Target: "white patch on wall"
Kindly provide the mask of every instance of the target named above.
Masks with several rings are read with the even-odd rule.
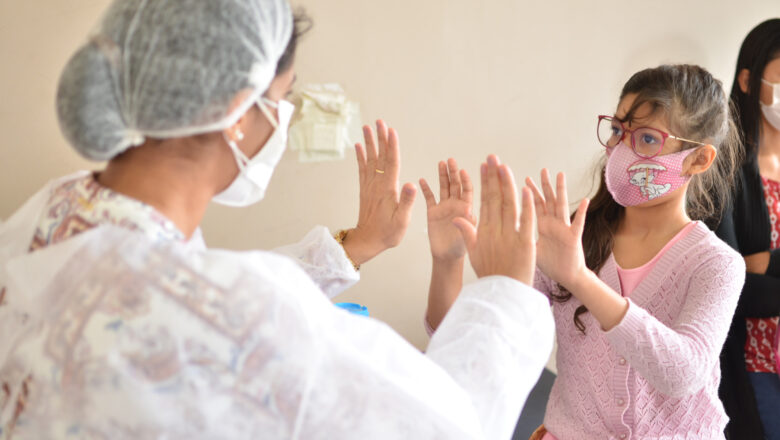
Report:
[[[348,100],[342,87],[337,84],[305,85],[293,99],[296,106],[296,110],[291,123],[289,134],[289,147],[294,151],[298,151],[300,162],[312,162],[340,160],[344,158],[345,151],[361,140],[362,133],[360,111],[359,104]]]

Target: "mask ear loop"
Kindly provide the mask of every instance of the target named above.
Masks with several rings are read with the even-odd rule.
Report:
[[[233,154],[240,172],[244,172],[249,160],[246,156],[240,149],[237,144],[236,141],[231,138],[223,131],[223,137],[227,144],[230,148]]]
[[[259,108],[264,115],[268,120],[275,130],[277,130],[279,125],[275,117],[271,113],[267,106],[274,108],[278,108],[278,104],[264,97],[262,97],[256,101]]]
[[[223,132],[223,137],[233,153],[235,159],[238,167],[241,172],[244,172],[250,160],[239,148],[235,140],[228,136],[224,130]],[[271,124],[276,131],[278,128],[278,123],[271,113],[267,106],[275,108],[279,106],[274,102],[264,97],[260,97],[257,101],[258,107]],[[242,134],[239,139],[243,138]]]

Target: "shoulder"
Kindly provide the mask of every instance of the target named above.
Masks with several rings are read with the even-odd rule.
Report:
[[[745,266],[744,260],[741,255],[721,239],[705,225],[701,222],[697,222],[696,228],[691,232],[698,235],[696,243],[689,250],[693,262],[697,267],[697,269],[706,269],[708,266],[711,270],[724,271],[744,278]]]

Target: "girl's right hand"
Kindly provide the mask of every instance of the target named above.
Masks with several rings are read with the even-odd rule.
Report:
[[[529,188],[522,188],[522,212],[519,207],[517,190],[511,169],[505,165],[501,165],[496,155],[491,155],[481,167],[481,205],[479,222],[477,228],[465,218],[457,218],[454,223],[462,233],[469,255],[471,263],[478,277],[497,275],[509,276],[532,287],[536,261],[536,254],[534,237],[535,213],[532,195]]]
[[[543,169],[541,176],[542,190],[539,189],[531,178],[526,178],[526,184],[533,192],[539,230],[539,236],[537,246],[539,267],[543,273],[553,280],[559,283],[575,295],[578,293],[577,284],[585,276],[591,273],[586,264],[582,240],[587,209],[589,203],[588,199],[583,199],[576,212],[573,221],[570,219],[565,176],[562,172],[557,175],[556,189],[553,189],[548,169]]]
[[[459,170],[456,161],[450,158],[446,163],[443,161],[439,163],[440,198],[438,204],[430,187],[425,179],[420,179],[420,184],[427,206],[428,232],[432,255],[435,260],[443,262],[457,262],[465,257],[466,247],[461,234],[452,221],[461,216],[476,226],[476,220],[472,212],[473,186],[469,176],[465,170]]]

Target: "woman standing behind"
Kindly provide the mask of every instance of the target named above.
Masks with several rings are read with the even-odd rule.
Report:
[[[731,439],[780,439],[780,380],[777,362],[777,331],[780,312],[780,207],[780,19],[770,19],[756,26],[745,39],[740,50],[731,97],[739,117],[739,127],[744,140],[745,156],[731,212],[726,214],[717,231],[718,235],[744,256],[747,270],[746,280],[721,358],[722,378],[720,393],[730,420],[725,433]]]

